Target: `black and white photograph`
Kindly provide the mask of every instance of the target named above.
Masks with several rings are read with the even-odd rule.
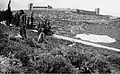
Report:
[[[120,1],[118,0],[0,0],[0,74],[18,74],[16,73],[23,74],[120,74],[120,18],[120,9],[119,5]]]

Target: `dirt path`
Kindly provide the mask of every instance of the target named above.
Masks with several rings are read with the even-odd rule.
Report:
[[[110,47],[98,44],[85,41],[72,38],[67,37],[54,34],[53,36],[54,38],[66,40],[77,43],[82,43],[83,44],[92,46],[106,49],[115,51],[120,52],[120,49]]]

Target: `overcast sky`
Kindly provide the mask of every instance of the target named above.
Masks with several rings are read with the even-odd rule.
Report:
[[[120,16],[120,5],[119,7],[120,3],[120,0],[12,0],[11,6],[13,10],[16,9],[28,9],[28,5],[30,2],[34,2],[34,5],[39,5],[37,6],[41,5],[39,6],[47,5],[45,6],[50,5],[54,7],[52,8],[75,8],[79,9],[88,10],[94,11],[96,7],[97,8],[100,8],[100,13],[103,14],[107,15]],[[8,0],[0,0],[0,7],[2,8],[6,8],[6,6],[8,2]]]

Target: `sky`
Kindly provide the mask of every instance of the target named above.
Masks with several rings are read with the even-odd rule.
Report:
[[[119,16],[120,18],[120,5],[119,7],[120,0],[10,0],[12,1],[11,6],[13,10],[24,9],[28,9],[28,4],[31,2],[35,3],[34,4],[34,6],[42,6],[46,5],[44,6],[50,5],[54,8],[69,8],[73,9],[71,8],[75,9],[73,8],[78,9],[80,9],[94,11],[96,7],[97,8],[100,8],[100,14],[108,15]],[[8,0],[0,0],[0,8],[4,9],[8,7],[7,6]]]

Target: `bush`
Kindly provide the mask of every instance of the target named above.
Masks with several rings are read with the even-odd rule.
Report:
[[[89,58],[84,54],[81,53],[81,52],[74,50],[70,51],[72,50],[68,51],[66,56],[65,57],[69,60],[71,64],[77,68],[78,68],[79,73],[92,73],[93,71],[93,69],[89,66],[87,66],[87,63],[89,63],[90,58]]]
[[[29,62],[29,58],[30,59],[28,55],[27,56],[26,51],[21,51],[17,52],[14,56],[14,58],[19,59],[22,63],[23,66],[27,66]]]
[[[39,60],[38,61],[37,59],[36,68],[39,72],[40,73],[72,73],[73,71],[73,66],[69,63],[67,62],[65,58],[60,55],[58,55],[54,56],[50,54],[47,54],[39,56]]]
[[[32,40],[34,39],[26,39],[26,44],[27,44],[32,47],[36,47],[36,45],[34,41]]]
[[[95,63],[94,67],[97,71],[98,70],[99,73],[111,73],[111,68],[110,64],[106,62],[101,60],[97,60]]]
[[[120,70],[120,57],[118,56],[108,56],[107,59],[113,66],[118,67],[116,68]]]

